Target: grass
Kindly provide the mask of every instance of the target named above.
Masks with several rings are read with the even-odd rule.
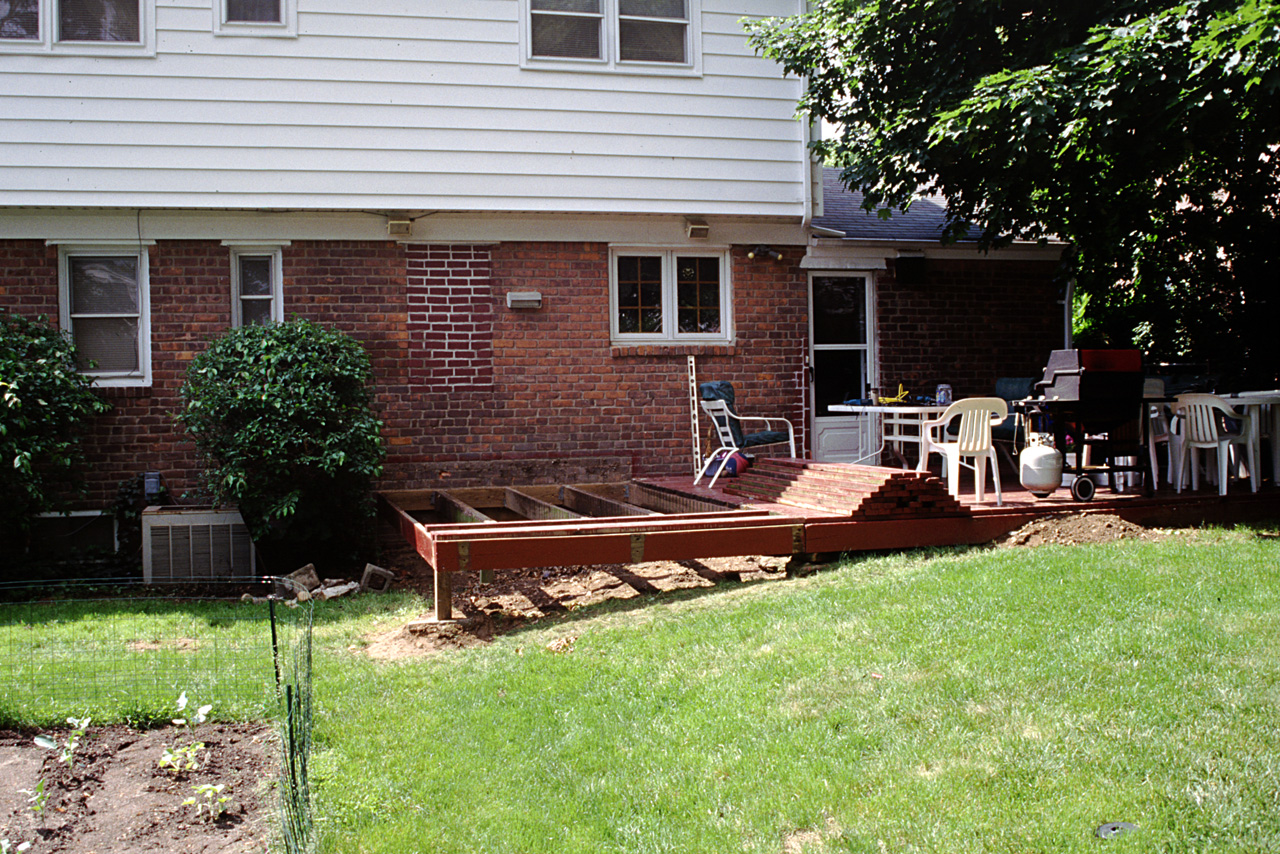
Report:
[[[577,614],[499,640],[488,648],[401,663],[373,663],[335,643],[317,647],[317,746],[312,768],[323,851],[368,852],[946,851],[1093,851],[1100,843],[1125,851],[1280,851],[1280,539],[1221,531],[1144,544],[902,555],[850,561],[810,578],[671,596]],[[1132,821],[1141,829],[1104,844],[1093,834],[1107,821]]]
[[[1280,851],[1280,539],[1274,530],[1184,532],[1163,542],[1067,548],[937,551],[849,560],[807,578],[668,594],[586,609],[500,638],[487,647],[403,662],[373,662],[359,652],[371,634],[402,624],[428,607],[416,597],[396,595],[325,602],[315,616],[315,736],[311,775],[322,852],[785,852],[1083,852]],[[272,675],[256,666],[266,636],[247,605],[203,603],[64,603],[0,611],[0,642],[36,651],[6,658],[0,719],[30,727],[90,713],[97,723],[169,715],[178,688],[224,717],[268,717]],[[146,698],[123,699],[120,690],[89,702],[82,686],[103,664],[84,666],[56,651],[92,636],[136,671],[146,662],[171,662]],[[1104,843],[1093,832],[1107,821],[1131,821],[1141,829]],[[232,679],[220,663],[231,658],[252,676]]]

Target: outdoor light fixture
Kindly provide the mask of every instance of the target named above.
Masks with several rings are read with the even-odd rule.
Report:
[[[412,235],[412,220],[405,218],[389,218],[387,222],[387,227],[388,235],[392,237],[407,237]]]
[[[699,218],[685,217],[686,230],[686,234],[689,239],[703,240],[709,238],[709,224],[703,219]]]
[[[749,250],[747,256],[750,260],[760,256],[765,256],[779,261],[782,257],[780,252],[766,245],[758,244]]]
[[[506,303],[508,308],[513,309],[517,309],[532,310],[541,308],[542,304],[542,294],[537,291],[511,291],[506,294]]]

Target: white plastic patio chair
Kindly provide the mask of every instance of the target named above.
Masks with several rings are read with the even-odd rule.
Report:
[[[712,420],[720,446],[708,455],[702,468],[694,479],[694,485],[698,484],[713,466],[719,464],[708,486],[713,487],[725,468],[731,455],[735,452],[762,445],[788,443],[791,458],[796,458],[794,430],[788,419],[753,416],[740,416],[734,410],[734,393],[730,383],[722,381],[700,385],[701,407]],[[747,434],[743,429],[743,425],[752,422],[764,423],[766,430]],[[773,424],[785,425],[785,431],[771,429]]]
[[[1229,407],[1221,397],[1209,394],[1184,394],[1178,396],[1173,408],[1174,414],[1181,422],[1181,441],[1177,446],[1175,490],[1180,493],[1184,482],[1186,468],[1190,463],[1192,491],[1199,489],[1199,476],[1196,453],[1199,449],[1216,450],[1219,495],[1226,496],[1231,445],[1243,445],[1246,449],[1248,471],[1253,493],[1259,490],[1259,473],[1256,463],[1256,455],[1248,417]],[[1238,431],[1227,431],[1220,423],[1220,418],[1229,418],[1238,421],[1241,425]]]
[[[930,453],[942,454],[946,462],[945,470],[949,493],[954,497],[959,496],[961,466],[973,469],[975,482],[975,496],[978,501],[984,501],[986,466],[989,461],[998,507],[1003,505],[998,460],[992,438],[992,427],[1000,424],[1009,416],[1006,400],[994,397],[961,399],[950,405],[939,419],[922,423],[921,452],[918,470],[926,470]],[[947,426],[957,416],[960,420],[955,441],[944,440]],[[967,457],[973,462],[963,462]]]

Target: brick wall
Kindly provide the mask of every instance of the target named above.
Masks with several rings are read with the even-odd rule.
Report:
[[[735,339],[729,346],[613,346],[609,339],[608,246],[602,243],[522,243],[405,246],[389,242],[301,241],[283,248],[284,313],[339,327],[365,344],[377,376],[374,399],[389,447],[383,487],[606,480],[692,472],[687,356],[696,356],[699,381],[725,379],[735,383],[743,413],[790,417],[802,448],[806,446],[807,279],[798,265],[803,249],[786,247],[782,260],[748,259],[744,247],[731,252]],[[924,390],[941,381],[952,382],[958,395],[988,393],[997,375],[1039,373],[1049,349],[1060,345],[1061,317],[1049,264],[932,261],[922,285],[897,284],[892,271],[878,283],[879,342],[883,382]],[[90,460],[90,493],[83,507],[103,507],[113,499],[119,481],[140,471],[159,470],[177,496],[198,486],[199,460],[172,416],[180,404],[178,389],[190,360],[231,323],[230,251],[217,240],[161,241],[151,248],[153,386],[101,390],[114,407],[85,438]],[[0,297],[7,308],[57,318],[57,250],[41,241],[0,241]],[[544,307],[534,311],[508,310],[504,295],[512,290],[540,290]]]
[[[877,326],[881,385],[896,391],[899,381],[914,392],[931,393],[939,382],[952,384],[955,397],[991,395],[997,376],[1041,376],[1050,350],[1063,348],[1063,315],[1061,285],[1053,279],[1057,268],[1055,262],[939,260],[929,259],[920,282],[898,283],[892,260],[888,272],[877,281]]]

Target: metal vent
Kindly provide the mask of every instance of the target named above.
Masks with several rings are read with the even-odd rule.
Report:
[[[238,510],[178,507],[148,507],[143,514],[143,565],[145,582],[249,578],[256,574],[255,556],[252,542]]]

